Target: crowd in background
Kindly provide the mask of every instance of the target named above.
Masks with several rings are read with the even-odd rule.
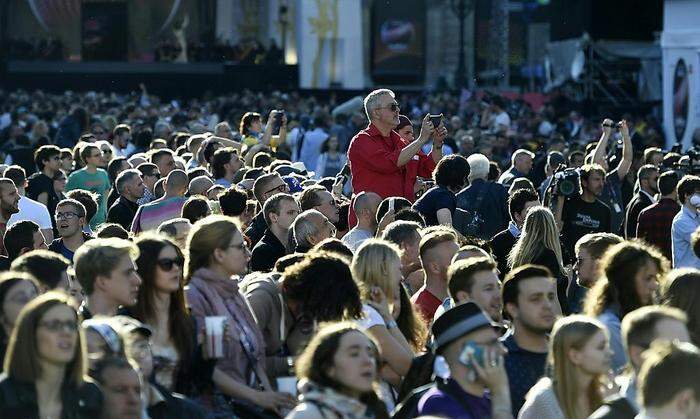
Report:
[[[143,85],[133,94],[22,91],[0,92],[0,234],[0,355],[4,360],[0,384],[0,411],[12,417],[149,418],[389,418],[438,417],[461,418],[700,418],[699,351],[700,227],[700,153],[666,149],[660,123],[651,115],[614,115],[588,118],[563,94],[555,91],[542,107],[484,92],[395,94],[387,89],[374,90],[355,106],[336,99],[291,92],[241,92],[182,101],[156,98]]]

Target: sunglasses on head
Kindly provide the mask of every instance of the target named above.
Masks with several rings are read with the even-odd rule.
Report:
[[[157,264],[161,269],[165,271],[169,271],[173,269],[174,265],[178,265],[181,269],[184,265],[184,258],[180,257],[175,258],[163,258],[157,260]]]

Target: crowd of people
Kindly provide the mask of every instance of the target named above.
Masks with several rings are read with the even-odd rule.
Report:
[[[700,178],[694,174],[700,154],[664,150],[661,126],[651,117],[585,119],[564,95],[555,95],[541,108],[497,95],[405,94],[379,89],[367,94],[360,109],[339,112],[335,96],[324,99],[292,93],[253,93],[166,102],[142,89],[134,94],[0,92],[0,234],[0,360],[0,413],[15,418],[417,418],[700,418],[700,348],[700,312],[695,300],[700,294]]]

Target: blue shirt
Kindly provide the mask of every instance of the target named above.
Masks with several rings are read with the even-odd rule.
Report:
[[[226,179],[224,178],[218,178],[214,183],[215,185],[219,185],[223,186],[228,189],[229,188],[231,187],[232,183]]]
[[[533,352],[520,348],[515,340],[513,333],[509,331],[506,335],[501,338],[501,341],[508,351],[504,361],[509,383],[513,415],[515,418],[525,402],[525,397],[530,390],[544,374],[547,356],[546,352],[543,353]]]
[[[673,268],[689,267],[694,268],[700,268],[700,259],[694,254],[691,242],[691,235],[700,225],[700,217],[697,211],[690,209],[684,205],[679,212],[674,218],[671,229],[672,241],[672,250]]]
[[[446,385],[450,394],[445,392],[436,386],[427,391],[421,398],[418,404],[418,415],[425,416],[431,415],[456,419],[486,419],[491,418],[491,402],[487,392],[483,397],[474,396],[464,391],[458,383],[452,379],[448,379]],[[455,399],[452,395],[459,396],[459,401]],[[464,407],[469,406],[469,411]]]

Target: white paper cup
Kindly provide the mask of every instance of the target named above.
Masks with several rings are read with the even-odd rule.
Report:
[[[228,317],[222,316],[205,316],[206,337],[207,341],[205,346],[208,358],[218,359],[223,357],[224,353],[223,348],[224,327]]]
[[[297,394],[297,378],[293,376],[287,377],[279,377],[276,379],[277,383],[277,391],[279,392],[288,393],[294,396],[298,395]]]

